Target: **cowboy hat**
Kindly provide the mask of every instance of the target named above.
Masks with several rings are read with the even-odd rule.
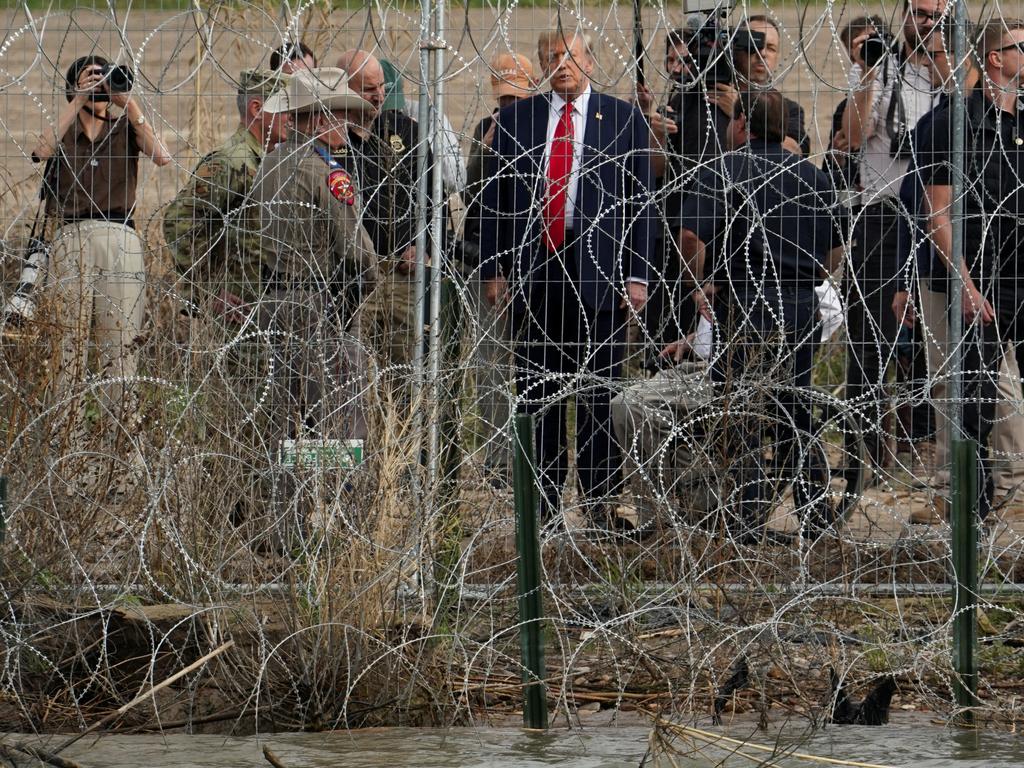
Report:
[[[361,111],[373,109],[372,105],[357,94],[348,86],[348,77],[344,71],[338,68],[325,67],[315,69],[298,71],[287,78],[287,84],[268,98],[264,105],[264,112],[271,113],[291,112],[298,113],[314,111],[354,110]]]

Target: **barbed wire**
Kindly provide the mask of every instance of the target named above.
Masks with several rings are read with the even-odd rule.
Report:
[[[523,689],[513,483],[513,415],[529,410],[542,431],[537,471],[548,700],[560,721],[578,725],[583,704],[711,720],[753,712],[762,722],[801,718],[814,728],[840,719],[845,691],[894,684],[898,705],[950,720],[958,714],[950,649],[954,609],[948,466],[949,350],[959,343],[968,354],[966,403],[992,403],[994,493],[979,539],[979,713],[1001,727],[1019,723],[1024,527],[1020,374],[990,348],[1017,342],[1009,296],[999,296],[999,337],[949,336],[941,291],[921,271],[934,235],[908,203],[890,203],[885,224],[907,223],[914,249],[889,272],[864,273],[877,188],[815,186],[828,163],[864,157],[832,148],[834,107],[855,95],[843,27],[877,8],[838,4],[735,7],[699,65],[734,59],[742,19],[766,13],[777,23],[781,58],[765,81],[801,108],[797,155],[775,154],[753,173],[729,149],[715,88],[666,71],[667,34],[687,21],[676,4],[645,4],[635,31],[632,5],[470,4],[448,10],[448,36],[421,35],[417,8],[390,2],[344,9],[312,1],[297,6],[257,3],[8,10],[0,58],[5,179],[0,198],[4,291],[9,310],[34,242],[46,243],[48,266],[27,296],[32,311],[5,318],[2,365],[4,512],[0,720],[9,731],[85,727],[230,638],[237,644],[194,676],[126,714],[119,728],[225,721],[241,731],[477,722],[519,708]],[[31,163],[37,141],[66,111],[65,70],[85,54],[130,67],[142,121],[164,140],[169,164],[138,163],[138,191],[119,221],[37,213],[44,163]],[[249,139],[259,165],[211,151],[238,144],[236,97],[249,69],[268,70],[273,50],[302,39],[326,68],[359,47],[390,63],[405,91],[375,141],[349,125],[345,150],[322,156],[308,133]],[[579,195],[565,247],[546,248],[541,186],[552,151],[520,131],[513,106],[496,116],[494,86],[545,94],[551,78],[527,85],[520,53],[537,74],[538,36],[561,32],[571,52],[577,30],[591,38],[594,107],[579,157]],[[407,114],[423,81],[418,45],[428,40],[444,51],[443,110],[457,153],[431,136],[428,163],[445,193],[419,212],[419,134]],[[415,263],[404,254],[439,205],[443,232],[424,233],[440,291],[417,307]],[[669,143],[662,181],[646,178],[647,140],[659,110],[687,135]],[[715,316],[701,323],[690,296],[698,277],[716,283]],[[918,310],[913,329],[890,313],[901,273]],[[636,34],[651,102],[644,121],[623,102],[638,102]],[[174,204],[215,199],[202,223],[175,218]],[[496,309],[487,300],[496,262],[508,283]],[[678,230],[715,231],[698,257]],[[632,279],[646,282],[647,308],[628,309]],[[1014,178],[995,213],[1013,217],[1019,188]],[[90,205],[113,198],[106,179],[83,194]],[[822,228],[808,252],[796,237],[812,224]],[[466,185],[466,161],[479,156],[483,171]],[[851,393],[848,356],[866,371]],[[439,375],[417,367],[434,345]],[[795,238],[765,238],[781,218]],[[779,253],[802,252],[794,278]],[[978,190],[970,185],[962,199],[976,218]],[[497,162],[482,147],[493,121]],[[921,153],[920,174],[946,161]],[[690,151],[694,125],[709,149]],[[137,130],[120,120],[98,130]]]

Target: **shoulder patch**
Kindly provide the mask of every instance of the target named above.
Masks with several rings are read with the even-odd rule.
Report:
[[[209,161],[210,162],[201,163],[194,173],[197,178],[208,180],[213,178],[221,173],[221,167],[219,162]]]
[[[327,183],[332,196],[350,206],[354,204],[355,198],[355,190],[350,175],[344,170],[336,169],[329,174]]]
[[[396,153],[400,153],[404,151],[406,147],[401,136],[397,134],[392,134],[389,138],[390,146]]]

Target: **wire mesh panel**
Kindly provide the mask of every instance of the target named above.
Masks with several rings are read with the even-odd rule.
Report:
[[[240,3],[19,4],[5,9],[0,59],[3,298],[3,597],[0,720],[8,731],[86,727],[231,638],[235,646],[117,720],[118,727],[232,727],[243,731],[476,722],[516,711],[522,696],[514,500],[514,415],[531,414],[547,667],[542,680],[557,723],[579,724],[584,705],[720,721],[752,712],[760,722],[885,722],[892,702],[950,720],[964,708],[950,646],[955,616],[978,610],[978,696],[965,703],[998,725],[1020,721],[1024,446],[1017,325],[1023,26],[1010,6],[955,8],[935,0],[902,4],[528,3]],[[951,511],[961,492],[974,511],[978,588],[955,606]],[[973,446],[954,463],[949,443]]]

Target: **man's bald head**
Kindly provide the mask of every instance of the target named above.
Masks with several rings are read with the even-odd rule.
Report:
[[[338,66],[349,75],[349,87],[374,107],[372,114],[366,114],[372,120],[379,114],[383,106],[385,98],[385,81],[383,68],[378,60],[367,51],[353,49],[345,52],[339,57]]]

